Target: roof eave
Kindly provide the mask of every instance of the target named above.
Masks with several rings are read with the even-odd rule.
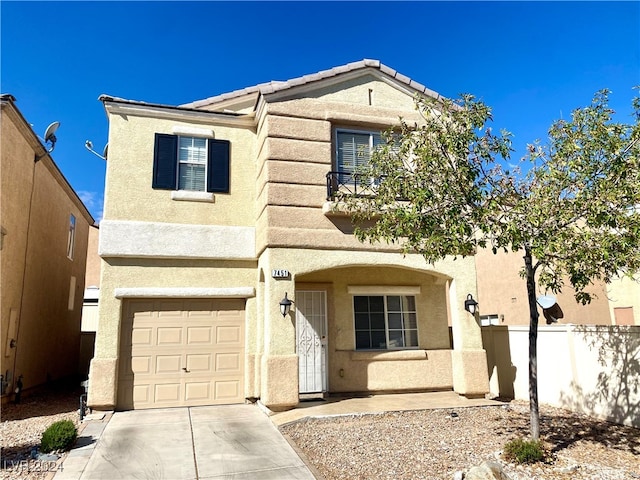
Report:
[[[174,119],[179,120],[187,117],[191,119],[196,118],[204,123],[225,124],[230,124],[238,126],[253,127],[255,123],[253,112],[249,114],[245,114],[234,112],[223,112],[206,110],[161,104],[129,100],[102,94],[99,98],[108,114],[115,114],[132,115],[148,117]]]

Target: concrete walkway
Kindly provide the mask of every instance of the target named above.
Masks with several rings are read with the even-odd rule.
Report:
[[[82,431],[78,443],[81,447],[71,451],[62,464],[62,469],[55,474],[55,480],[77,480],[160,479],[183,480],[210,479],[282,479],[313,480],[314,476],[264,413],[254,405],[230,405],[223,406],[180,408],[116,412],[99,433],[95,427],[96,438],[87,430],[93,421]]]
[[[467,398],[459,395],[452,391],[396,394],[384,394],[355,397],[336,397],[332,396],[314,400],[311,396],[307,401],[303,401],[294,409],[282,412],[269,412],[271,420],[278,426],[299,420],[306,417],[319,417],[356,414],[379,413],[394,411],[403,411],[448,408],[459,408],[483,406],[499,406],[505,403],[482,398]]]

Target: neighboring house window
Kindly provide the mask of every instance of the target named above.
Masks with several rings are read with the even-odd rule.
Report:
[[[498,314],[489,314],[487,315],[480,315],[480,325],[482,326],[499,325],[500,323]]]
[[[336,133],[337,142],[336,165],[338,171],[348,174],[352,173],[359,167],[366,165],[371,158],[371,154],[375,147],[382,143],[382,139],[379,132],[347,131],[340,130]]]
[[[155,134],[153,180],[152,185],[154,189],[199,191],[228,193],[230,168],[229,160],[230,146],[230,141],[195,137],[164,134]]]
[[[71,214],[70,216],[68,236],[67,249],[67,257],[72,260],[74,256],[75,243],[76,221],[75,216]]]
[[[414,296],[394,295],[388,296],[354,296],[355,335],[356,339],[356,349],[397,349],[418,347],[416,304]]]

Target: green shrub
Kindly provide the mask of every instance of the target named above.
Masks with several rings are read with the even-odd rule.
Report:
[[[544,461],[546,456],[544,447],[540,440],[530,440],[516,439],[506,443],[504,450],[504,455],[507,460],[516,462],[517,463],[534,463]]]
[[[45,431],[42,436],[40,451],[46,453],[56,450],[67,450],[72,447],[77,437],[77,430],[73,422],[69,420],[61,420],[50,425]]]

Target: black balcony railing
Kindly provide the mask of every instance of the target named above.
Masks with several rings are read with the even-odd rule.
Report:
[[[327,200],[336,200],[337,194],[349,196],[369,196],[375,194],[375,186],[378,182],[368,177],[363,176],[356,173],[343,171],[331,171],[326,174],[327,186]]]
[[[351,172],[341,171],[331,171],[326,174],[327,186],[327,200],[334,201],[338,197],[350,196],[367,197],[372,197],[379,194],[379,188],[383,180],[387,178],[386,175],[375,178],[368,176]],[[395,196],[395,200],[399,202],[405,202],[409,201],[409,196],[404,194],[404,189],[400,194]],[[409,186],[404,186],[404,188],[412,188]]]

